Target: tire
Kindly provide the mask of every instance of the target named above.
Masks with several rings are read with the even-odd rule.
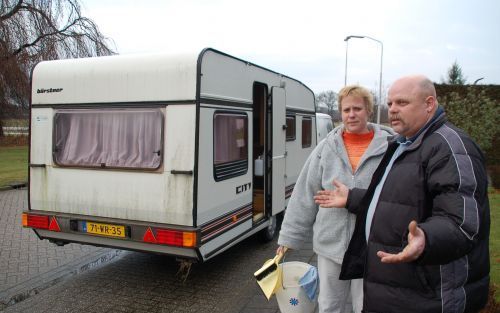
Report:
[[[259,232],[259,240],[265,243],[269,242],[273,240],[278,231],[278,220],[276,215],[269,217],[269,225],[264,229]]]

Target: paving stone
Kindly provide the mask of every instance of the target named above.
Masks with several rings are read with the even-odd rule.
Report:
[[[45,240],[40,240],[31,229],[23,228],[21,224],[21,212],[28,209],[26,188],[13,190],[0,191],[0,274],[0,308],[17,296],[15,293],[23,290],[23,284],[27,285],[24,289],[35,288],[38,286],[31,286],[28,282],[41,284],[47,283],[39,279],[41,275],[45,275],[46,280],[57,279],[57,275],[51,278],[50,272],[55,270],[60,273],[59,268],[79,260],[93,255],[97,257],[114,249],[108,249],[72,244],[61,247],[56,246]]]

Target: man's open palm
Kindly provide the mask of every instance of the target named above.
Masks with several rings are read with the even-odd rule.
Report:
[[[401,263],[410,262],[415,260],[423,253],[425,246],[425,234],[422,229],[418,227],[416,221],[412,221],[409,225],[408,243],[406,247],[400,253],[396,254],[392,254],[381,251],[377,251],[377,256],[381,258],[381,262],[386,263]]]

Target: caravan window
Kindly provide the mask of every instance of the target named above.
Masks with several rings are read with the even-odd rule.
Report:
[[[296,120],[295,115],[287,115],[286,118],[286,127],[287,125],[286,132],[286,141],[294,141],[296,138],[296,129],[295,124],[296,126]]]
[[[162,158],[163,114],[160,109],[70,109],[66,110],[57,110],[54,117],[54,160],[56,164],[64,166],[140,169],[156,169],[160,167]]]
[[[248,168],[248,118],[246,114],[218,112],[214,114],[214,163],[214,176],[216,181],[223,180],[245,174]]]
[[[303,117],[302,120],[302,148],[307,148],[311,146],[312,130],[312,119],[309,117]]]

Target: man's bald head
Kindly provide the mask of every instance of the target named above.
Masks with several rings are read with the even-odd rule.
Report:
[[[410,76],[405,76],[398,79],[394,82],[391,88],[401,86],[401,85],[406,86],[411,86],[412,92],[413,94],[421,99],[424,99],[430,96],[436,98],[436,92],[434,84],[430,79],[423,75],[408,75]]]
[[[435,88],[431,80],[422,75],[412,75],[399,78],[394,82],[389,90],[388,96],[389,116],[391,124],[395,131],[405,136],[409,137],[413,135],[431,119],[438,107]]]

